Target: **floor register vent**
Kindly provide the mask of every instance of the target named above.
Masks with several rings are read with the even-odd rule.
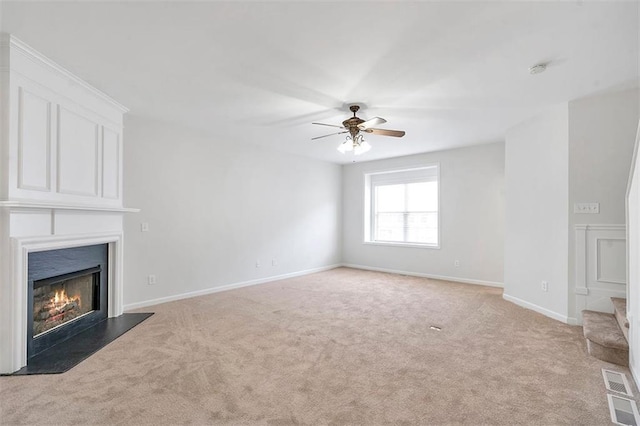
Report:
[[[621,396],[608,393],[607,395],[610,414],[612,422],[617,425],[630,426],[639,426],[640,415],[635,401]],[[631,388],[625,374],[606,369],[602,369],[602,373],[607,391],[614,392],[629,397],[633,397]]]
[[[607,394],[611,418],[612,422],[617,425],[632,426],[638,426],[638,419],[640,417],[636,403],[632,400],[610,394]]]
[[[619,393],[631,397],[633,396],[630,386],[626,378],[625,374],[609,370],[602,369],[603,379],[604,377],[605,385],[607,390]]]

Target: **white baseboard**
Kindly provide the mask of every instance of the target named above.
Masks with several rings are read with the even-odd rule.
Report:
[[[632,378],[636,385],[636,389],[640,382],[640,378],[637,374],[636,371],[630,361],[629,365],[629,369],[631,373]]]
[[[504,283],[456,277],[444,276],[422,273],[405,271],[392,269],[375,267],[353,264],[342,264],[342,266],[357,269],[391,273],[403,275],[412,276],[435,279],[446,281],[450,281],[468,284],[472,284],[502,288]]]
[[[185,293],[139,302],[124,305],[124,311],[152,306],[173,301],[196,297],[235,289],[250,286],[271,282],[284,279],[291,278],[334,269],[343,265],[335,264],[326,266],[274,276],[252,280],[234,283],[226,285]]]
[[[556,320],[560,321],[564,323],[570,324],[570,319],[568,316],[559,314],[553,311],[515,297],[503,293],[503,297],[504,299],[517,305],[534,311]],[[571,320],[575,321],[575,318],[571,318]]]

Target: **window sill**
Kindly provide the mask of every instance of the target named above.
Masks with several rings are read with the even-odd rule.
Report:
[[[409,243],[395,242],[390,242],[368,241],[364,241],[363,244],[368,245],[382,246],[403,247],[413,248],[432,249],[440,249],[440,245],[430,244]]]

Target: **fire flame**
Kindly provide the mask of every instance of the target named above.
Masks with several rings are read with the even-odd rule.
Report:
[[[56,291],[54,297],[51,301],[53,302],[55,308],[61,308],[68,303],[75,301],[79,304],[80,298],[78,295],[71,297],[68,296],[64,289],[59,290],[61,291]]]

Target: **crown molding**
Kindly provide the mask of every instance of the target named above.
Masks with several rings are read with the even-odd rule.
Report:
[[[0,47],[9,47],[14,48],[22,54],[40,65],[47,67],[63,75],[99,98],[111,104],[124,114],[130,110],[103,92],[90,85],[86,82],[65,68],[56,63],[16,37],[10,34],[4,34],[0,40]]]

